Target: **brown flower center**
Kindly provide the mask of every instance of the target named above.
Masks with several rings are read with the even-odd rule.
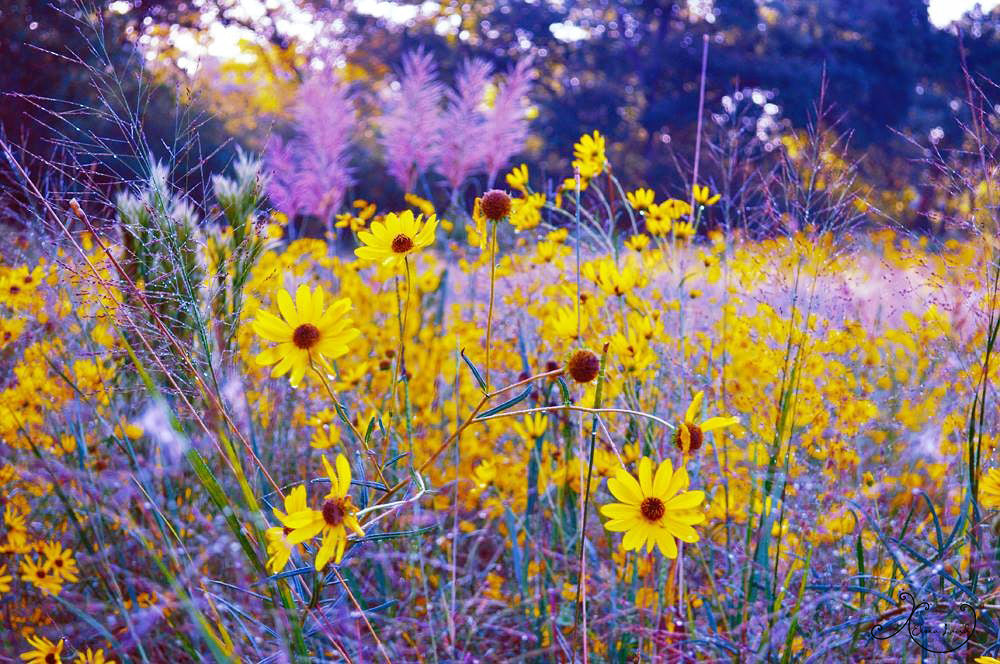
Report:
[[[393,240],[391,246],[393,253],[403,254],[408,252],[414,248],[414,242],[410,237],[404,234],[398,234]]]
[[[56,658],[54,654],[53,653],[50,653],[46,654],[45,659],[46,664],[56,664]]]
[[[691,423],[682,423],[675,432],[674,437],[674,443],[683,453],[692,453],[698,450],[702,445],[704,436],[702,431],[698,425]],[[681,434],[682,427],[686,428],[689,434],[690,443],[686,450]]]
[[[642,502],[640,506],[640,512],[644,518],[651,522],[658,521],[665,513],[665,506],[662,500],[656,497],[647,497]]]
[[[65,564],[62,558],[58,558],[53,561],[53,564],[57,567],[61,567]]]
[[[293,332],[292,339],[295,346],[301,349],[308,349],[316,345],[320,338],[320,332],[317,327],[309,323],[304,323],[295,328]]]
[[[42,579],[46,578],[47,574],[45,570],[44,569],[40,569],[37,573],[37,578]]]
[[[339,499],[327,499],[322,506],[322,514],[326,523],[331,526],[336,526],[342,523],[346,512],[344,502]]]

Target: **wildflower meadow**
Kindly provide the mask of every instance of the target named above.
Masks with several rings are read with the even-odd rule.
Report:
[[[610,121],[597,101],[559,96],[591,75],[553,61],[556,46],[591,43],[574,31],[541,49],[528,28],[548,3],[498,3],[494,9],[375,2],[355,23],[307,3],[261,2],[261,13],[193,2],[179,17],[133,3],[78,1],[31,10],[84,49],[65,52],[64,73],[38,62],[39,73],[64,82],[78,69],[91,97],[71,105],[72,85],[38,93],[4,89],[26,129],[0,133],[0,661],[36,664],[128,662],[975,662],[1000,663],[1000,469],[996,347],[1000,324],[1000,106],[971,25],[1000,27],[1000,16],[978,10],[950,28],[959,54],[940,135],[873,124],[911,151],[897,161],[851,126],[852,96],[830,103],[843,72],[833,54],[800,117],[784,116],[782,85],[746,84],[725,77],[742,34],[790,29],[796,10],[751,1],[752,22],[737,25],[732,1],[675,6],[670,20],[627,3],[579,3],[559,25],[623,44],[658,19],[663,43],[687,34],[688,69],[674,73],[685,95],[659,106],[629,98]],[[242,56],[196,57],[198,40],[179,37],[201,21],[247,32]],[[253,29],[303,18],[295,40],[252,41]],[[619,128],[663,113],[655,133]],[[133,56],[115,56],[115,25]],[[629,95],[657,97],[636,78]],[[415,9],[400,19],[382,5]]]

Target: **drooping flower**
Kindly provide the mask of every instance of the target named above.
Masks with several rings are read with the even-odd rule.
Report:
[[[255,360],[261,367],[274,365],[271,374],[274,378],[290,372],[290,384],[296,388],[314,361],[323,367],[327,361],[343,356],[348,352],[348,345],[361,333],[351,325],[353,321],[346,315],[352,306],[348,297],[335,300],[328,308],[323,307],[325,295],[321,285],[312,291],[304,284],[297,288],[294,302],[287,290],[281,288],[276,297],[278,308],[282,318],[263,310],[259,312],[253,323],[253,329],[262,339],[279,344],[264,350],[256,356]]]
[[[734,416],[726,417],[711,417],[698,424],[693,419],[698,415],[704,396],[704,391],[699,391],[693,398],[685,414],[684,419],[678,426],[674,436],[674,443],[685,454],[697,451],[702,445],[705,433],[715,430],[739,424],[739,418]]]
[[[645,544],[649,553],[655,547],[668,558],[676,558],[678,551],[675,539],[690,543],[699,541],[699,536],[692,526],[705,520],[705,516],[698,508],[704,500],[704,491],[687,491],[689,479],[686,469],[682,466],[675,472],[669,459],[660,463],[654,474],[652,461],[646,456],[639,461],[638,480],[621,467],[608,482],[608,489],[620,502],[606,504],[600,508],[601,514],[611,519],[604,525],[611,532],[624,532],[623,545],[624,550],[640,550]]]
[[[358,236],[363,245],[355,250],[355,255],[363,260],[380,261],[385,267],[396,267],[409,255],[434,243],[438,221],[435,215],[431,215],[425,222],[422,215],[414,216],[410,209],[398,214],[389,212],[383,220],[373,222],[369,231],[361,231]]]
[[[640,188],[625,195],[630,205],[636,210],[644,210],[650,208],[655,203],[655,194],[653,190],[648,188]]]
[[[697,184],[693,186],[693,197],[695,202],[701,205],[708,206],[713,205],[719,201],[721,197],[721,194],[710,195],[710,189],[706,186]]]
[[[322,535],[322,542],[315,556],[315,568],[320,571],[332,560],[339,565],[346,547],[348,529],[360,536],[365,535],[355,515],[357,510],[348,494],[352,477],[349,463],[343,454],[339,454],[336,459],[336,472],[324,455],[322,459],[331,487],[320,510],[306,508],[287,515],[281,520],[291,531],[287,536],[287,541],[293,545],[304,542],[318,535]]]
[[[291,530],[286,526],[277,526],[266,529],[265,535],[269,557],[267,564],[268,568],[273,575],[282,571],[287,564],[295,545],[288,542],[287,536]],[[303,484],[292,489],[284,498],[284,512],[276,508],[272,509],[274,516],[283,524],[288,515],[308,509],[306,488]]]

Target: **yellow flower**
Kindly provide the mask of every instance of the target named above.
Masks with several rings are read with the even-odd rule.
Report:
[[[505,179],[508,186],[515,190],[520,191],[526,195],[528,194],[527,187],[529,179],[529,175],[527,165],[523,163],[520,166],[513,168],[511,172],[507,174]]]
[[[626,195],[629,204],[636,210],[645,210],[654,205],[655,198],[655,194],[652,189],[644,188],[640,188]]]
[[[981,476],[979,487],[979,498],[981,506],[987,509],[1000,509],[1000,468],[991,468],[985,474]]]
[[[108,660],[106,659],[102,648],[92,652],[91,649],[87,647],[86,651],[78,651],[74,659],[74,664],[115,664],[114,660]]]
[[[410,209],[398,214],[392,213],[387,214],[383,221],[376,221],[372,223],[370,231],[363,231],[357,236],[363,245],[355,250],[355,256],[368,261],[381,261],[385,267],[394,267],[400,264],[408,255],[433,244],[438,221],[434,215],[430,215],[424,223],[422,215],[414,216]]]
[[[64,644],[61,638],[57,645],[45,637],[28,635],[25,638],[33,649],[20,655],[21,660],[25,660],[26,664],[61,664],[61,654]]]
[[[276,297],[279,311],[283,319],[262,309],[253,322],[253,329],[261,338],[279,345],[264,350],[254,358],[259,366],[275,365],[270,375],[277,377],[290,371],[290,384],[297,388],[313,360],[324,366],[327,359],[335,359],[348,353],[348,344],[360,335],[359,331],[351,326],[353,321],[345,314],[352,308],[349,298],[342,298],[333,302],[329,308],[324,308],[324,290],[319,285],[312,293],[305,284],[298,286],[294,302],[287,290],[281,288]]]
[[[13,581],[13,577],[7,573],[7,565],[0,565],[0,597],[5,593],[9,592],[11,588],[11,582]]]
[[[44,542],[42,548],[42,552],[46,558],[46,562],[50,565],[57,576],[63,581],[78,582],[77,572],[79,571],[74,558],[72,550],[64,549],[61,543],[57,542]]]
[[[266,530],[265,535],[269,557],[267,565],[272,574],[277,574],[285,568],[295,546],[287,541],[285,526],[276,526]],[[276,508],[272,509],[274,515],[282,524],[288,515],[308,509],[306,488],[303,484],[294,488],[285,496],[284,501],[285,513]]]
[[[546,202],[545,194],[535,193],[522,198],[512,199],[512,209],[510,217],[510,222],[517,232],[531,229],[537,227],[541,221],[541,210],[544,206]]]
[[[739,424],[739,418],[734,416],[730,417],[712,417],[697,424],[694,420],[700,409],[704,395],[703,391],[699,391],[693,398],[685,414],[683,422],[679,424],[674,436],[674,442],[680,450],[686,454],[697,451],[701,447],[704,438],[703,434],[715,430]]]
[[[721,197],[721,194],[717,194],[710,196],[710,191],[707,186],[699,185],[693,185],[693,197],[695,202],[701,205],[708,206],[713,205],[719,201]]]
[[[640,550],[645,544],[649,553],[656,546],[667,558],[676,558],[678,551],[675,538],[688,543],[699,541],[699,536],[691,526],[705,521],[705,516],[698,508],[704,500],[704,491],[686,491],[689,481],[686,469],[681,466],[675,473],[669,459],[660,463],[654,474],[652,461],[646,456],[639,461],[638,480],[620,467],[608,482],[608,490],[621,502],[606,504],[600,508],[601,514],[611,519],[604,525],[611,532],[626,532],[622,543],[624,550]]]
[[[409,193],[404,196],[405,201],[418,210],[424,215],[428,217],[434,216],[435,210],[433,203],[425,199],[414,194]]]
[[[675,237],[682,240],[686,240],[692,238],[695,234],[695,229],[693,223],[690,221],[677,221],[673,223],[672,230]]]
[[[590,179],[598,175],[604,171],[606,163],[605,138],[596,130],[591,134],[584,134],[574,146],[574,158],[573,165],[578,168],[582,177]]]
[[[973,661],[977,664],[1000,664],[1000,659],[988,656],[980,656]]]
[[[512,423],[513,430],[526,441],[531,442],[540,437],[545,433],[548,425],[547,417],[541,413],[529,414],[523,418],[523,423],[516,421]]]
[[[61,592],[62,586],[62,582],[50,564],[46,562],[39,564],[32,558],[26,557],[21,564],[21,579],[34,585],[40,589],[45,594],[57,595]]]
[[[320,510],[306,508],[287,515],[281,520],[291,531],[287,537],[288,542],[294,545],[308,540],[318,535],[322,535],[322,543],[316,554],[315,561],[315,569],[322,570],[332,558],[337,565],[342,560],[347,540],[347,527],[359,536],[364,536],[364,532],[360,526],[355,515],[357,511],[348,494],[351,481],[351,468],[344,454],[339,454],[336,459],[336,473],[324,455],[322,459],[331,487]]]
[[[632,235],[628,240],[625,241],[625,247],[637,252],[640,252],[648,248],[650,241],[649,236],[641,234]]]

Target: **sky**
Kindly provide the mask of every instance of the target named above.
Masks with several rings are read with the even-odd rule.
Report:
[[[947,25],[952,21],[961,17],[963,13],[973,8],[977,3],[982,5],[984,10],[988,10],[1000,3],[1000,0],[930,0],[929,5],[929,18],[933,24],[939,27],[943,27]]]

